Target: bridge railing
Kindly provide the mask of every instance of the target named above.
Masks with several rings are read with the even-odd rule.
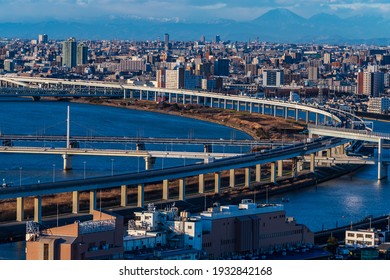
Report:
[[[346,128],[340,128],[329,126],[314,125],[308,124],[308,129],[324,129],[326,130],[344,132],[351,133],[359,135],[370,136],[374,138],[374,137],[390,140],[390,133],[377,132],[373,132],[368,130],[358,130]]]

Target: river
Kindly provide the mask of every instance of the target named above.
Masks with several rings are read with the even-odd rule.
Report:
[[[71,135],[111,136],[201,138],[250,139],[245,133],[230,128],[197,120],[156,113],[137,111],[119,108],[83,104],[60,102],[37,102],[8,100],[0,102],[0,132],[6,134],[44,134],[49,135],[66,134],[66,108],[70,104],[71,118]],[[306,224],[313,232],[358,221],[369,215],[377,216],[389,214],[390,182],[386,180],[378,182],[376,178],[377,169],[374,164],[366,167],[351,175],[345,176],[308,188],[282,195],[289,198],[289,202],[285,204],[287,216],[295,217],[298,223]],[[69,172],[62,172],[62,159],[58,156],[43,156],[0,154],[0,177],[16,184],[25,184],[40,181],[62,180],[83,177],[85,167],[86,176],[96,176],[133,172],[144,168],[144,163],[136,159],[96,157],[73,157],[73,170]],[[0,259],[23,259],[23,254],[19,249],[24,247],[16,244],[0,244]],[[156,168],[185,164],[182,160],[157,160]],[[374,131],[387,131],[388,123],[374,121]],[[282,196],[274,196],[269,198],[269,202],[281,203]],[[49,147],[60,144],[54,143],[45,143]],[[172,145],[166,145],[165,150],[173,149]],[[121,148],[135,149],[132,145]],[[84,145],[88,148],[89,143],[79,143]]]

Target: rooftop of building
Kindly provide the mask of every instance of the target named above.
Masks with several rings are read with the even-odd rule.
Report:
[[[258,204],[254,203],[252,199],[243,199],[239,205],[227,205],[221,206],[218,204],[216,204],[212,207],[207,209],[207,211],[203,211],[200,215],[202,219],[217,219],[229,217],[235,217],[245,215],[262,214],[275,212],[280,211],[284,211],[284,206],[281,204]]]

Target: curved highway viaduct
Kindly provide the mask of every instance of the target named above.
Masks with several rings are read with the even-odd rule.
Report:
[[[79,209],[79,191],[90,191],[90,210],[94,209],[96,205],[96,190],[106,188],[112,188],[121,186],[121,206],[127,206],[127,191],[129,186],[136,185],[138,189],[138,206],[142,207],[144,203],[144,188],[147,183],[163,181],[163,200],[169,199],[169,191],[168,180],[173,179],[179,179],[179,200],[185,200],[186,192],[186,177],[199,176],[199,193],[203,193],[205,186],[205,174],[213,173],[215,178],[215,185],[214,192],[219,193],[221,186],[221,171],[230,170],[230,186],[235,187],[235,168],[245,168],[245,186],[251,187],[251,168],[255,166],[256,182],[261,180],[261,165],[266,163],[270,164],[271,172],[270,182],[276,182],[276,178],[283,175],[283,160],[292,160],[292,166],[291,174],[295,178],[301,169],[299,159],[305,155],[310,155],[310,171],[314,173],[315,163],[315,155],[325,150],[329,151],[338,147],[343,154],[344,150],[344,145],[350,140],[335,138],[322,138],[309,143],[302,143],[298,145],[275,149],[268,152],[252,154],[220,160],[211,163],[193,165],[162,170],[148,171],[137,174],[128,174],[82,180],[32,185],[0,189],[0,199],[16,198],[17,202],[16,216],[18,221],[22,221],[24,217],[24,197],[34,196],[34,220],[39,222],[41,218],[41,204],[43,195],[72,192],[73,196],[73,212],[77,213]],[[186,104],[191,103],[213,107],[266,114],[299,120],[300,112],[304,113],[304,121],[309,122],[310,114],[314,114],[315,124],[320,123],[320,116],[323,116],[323,121],[341,122],[342,118],[336,113],[321,109],[300,104],[270,100],[251,98],[243,96],[233,96],[204,92],[184,90],[173,90],[96,82],[70,81],[51,79],[0,76],[0,94],[15,96],[31,96],[37,99],[46,96],[88,96],[93,97],[100,96],[128,98],[136,98],[140,100],[153,100],[157,101],[163,98],[170,102]],[[2,87],[15,87],[9,91],[1,92]],[[292,111],[292,116],[288,113]]]

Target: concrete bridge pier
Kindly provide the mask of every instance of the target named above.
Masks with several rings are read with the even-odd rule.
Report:
[[[162,199],[164,200],[168,200],[169,198],[169,181],[170,180],[166,179],[164,180],[163,181],[163,195]]]
[[[306,123],[309,123],[309,111],[306,111],[306,118],[305,119]]]
[[[235,187],[235,169],[230,169],[230,177],[229,186],[233,188]]]
[[[259,164],[256,165],[255,177],[255,181],[257,182],[261,182],[261,165]]]
[[[299,109],[295,109],[295,120],[298,121],[299,121]]]
[[[220,172],[215,172],[214,174],[215,182],[214,193],[220,193],[221,187],[221,176]]]
[[[271,183],[275,183],[276,181],[276,164],[275,162],[271,162],[270,165],[270,181]]]
[[[147,156],[148,157],[144,157],[145,163],[145,170],[151,170],[153,169],[156,158],[155,157]]]
[[[72,156],[67,154],[63,154],[62,156],[63,160],[63,170],[71,170],[72,168]]]
[[[78,191],[73,191],[72,194],[72,213],[76,214],[79,213],[79,201],[80,203],[79,199],[80,195]]]
[[[283,175],[283,162],[284,161],[280,160],[276,163],[278,163],[278,168],[277,175],[278,177],[282,177]]]
[[[296,158],[292,158],[292,167],[291,174],[292,178],[294,178],[298,177],[298,159]]]
[[[121,185],[121,199],[120,206],[122,207],[126,207],[128,203],[128,198],[127,194],[128,186],[126,185]]]
[[[250,167],[246,167],[248,168],[245,168],[245,187],[250,188],[251,188],[251,171]]]
[[[205,189],[205,174],[199,174],[199,182],[198,193],[204,193]]]
[[[98,208],[96,208],[97,206],[97,190],[90,190],[90,198],[89,213],[92,214],[94,213],[92,212]]]
[[[383,139],[379,138],[378,145],[378,180],[380,180],[384,179],[388,177],[388,165],[382,162],[384,161],[382,160],[383,154]]]
[[[313,153],[311,154],[310,155],[310,172],[314,172],[315,170],[315,154]]]
[[[20,222],[24,220],[24,198],[22,197],[18,197],[16,200],[16,221]]]
[[[179,179],[179,200],[185,201],[186,197],[186,178],[183,178]]]
[[[43,222],[42,221],[42,198],[41,196],[38,196],[34,197],[34,222],[39,223]]]
[[[139,207],[143,208],[144,206],[144,188],[145,190],[144,184],[138,184],[138,188],[137,203],[137,207]]]

